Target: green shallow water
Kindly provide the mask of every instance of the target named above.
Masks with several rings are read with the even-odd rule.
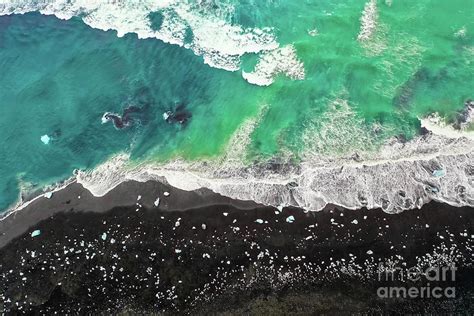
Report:
[[[365,1],[245,1],[234,3],[233,12],[221,15],[230,23],[247,27],[272,27],[281,45],[292,44],[304,65],[306,78],[297,82],[280,75],[270,87],[260,87],[247,83],[239,72],[230,72],[210,67],[191,51],[153,39],[139,39],[132,33],[118,39],[115,32],[92,29],[77,18],[66,21],[36,13],[22,15],[0,16],[0,151],[0,211],[15,202],[21,186],[41,186],[68,178],[74,168],[91,168],[118,152],[129,151],[135,161],[148,160],[164,161],[177,157],[192,160],[217,157],[224,152],[230,139],[244,122],[261,114],[246,153],[248,161],[271,158],[290,151],[297,159],[306,153],[337,154],[363,150],[375,150],[386,138],[401,134],[410,139],[419,132],[419,117],[436,111],[448,118],[453,117],[472,96],[474,65],[474,9],[471,1],[378,1],[377,31],[364,43],[357,41]],[[119,130],[110,123],[100,124],[104,112],[122,113],[129,105],[141,107],[140,119],[131,127]],[[181,104],[193,115],[186,127],[165,123],[162,114]],[[255,55],[249,54],[242,57],[242,70],[251,71],[258,60]],[[52,138],[47,146],[40,139],[45,133]],[[159,17],[154,16],[155,27],[160,27]],[[308,31],[317,29],[317,36],[311,36]],[[454,34],[465,29],[463,36]]]

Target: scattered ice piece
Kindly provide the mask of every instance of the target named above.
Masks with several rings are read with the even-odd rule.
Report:
[[[434,170],[432,174],[435,177],[442,177],[446,175],[446,171],[445,169],[442,169],[438,170]]]
[[[287,217],[286,220],[287,223],[293,223],[295,220],[294,216],[291,215]]]
[[[101,239],[105,241],[107,237],[107,234],[105,232],[101,235]]]
[[[355,225],[357,225],[358,224],[358,220],[354,219],[351,223]]]
[[[167,197],[171,194],[169,192],[165,191],[164,194],[165,197]]]
[[[263,224],[265,222],[261,219],[256,219],[258,220],[254,221],[260,224]]]
[[[367,218],[367,216],[364,216],[363,219],[366,220]]]
[[[210,258],[210,255],[208,253],[204,253],[203,256],[203,258]]]
[[[206,224],[202,224],[201,226],[203,230],[206,230],[207,227]]]
[[[49,199],[52,197],[53,193],[52,192],[48,192],[44,194],[44,198],[45,196],[48,200]]]
[[[175,226],[175,227],[179,227],[180,225],[180,218],[176,221]]]
[[[428,228],[430,227],[429,224],[426,224],[425,227]]]
[[[160,202],[160,198],[157,198],[154,202],[154,206],[157,207],[159,206]]]
[[[114,244],[116,240],[113,238],[111,238],[110,243],[113,244]]]
[[[48,145],[51,139],[48,135],[44,135],[42,136],[41,137],[41,141],[46,145]]]
[[[179,254],[180,253],[183,251],[179,249],[175,249],[175,253]]]
[[[280,205],[276,208],[280,211],[278,212],[282,212],[284,207],[283,205]]]
[[[229,215],[227,214],[229,213],[225,212],[222,214],[227,217]]]
[[[278,211],[273,212],[276,214],[274,215],[277,215],[281,213]]]
[[[39,230],[35,230],[31,233],[31,237],[36,237],[40,235],[41,233],[41,231]]]
[[[36,254],[36,252],[34,251],[31,252],[31,257],[34,258]]]
[[[312,236],[308,236],[304,239],[307,240],[309,240],[313,238]]]
[[[168,111],[163,113],[163,118],[165,121],[168,120],[169,116],[170,118],[170,112]]]
[[[137,201],[141,200],[142,196],[140,195],[138,195],[137,200]]]
[[[373,251],[372,250],[368,250],[367,253],[368,255],[372,255],[373,253]]]

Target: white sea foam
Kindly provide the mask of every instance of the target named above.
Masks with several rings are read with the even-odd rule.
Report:
[[[378,12],[377,11],[377,0],[369,0],[366,4],[362,13],[360,20],[361,22],[360,31],[358,35],[358,40],[363,41],[367,40],[372,36],[376,29],[377,25]]]
[[[459,38],[466,37],[467,31],[467,30],[466,26],[463,26],[462,28],[455,32],[454,36]]]
[[[370,128],[351,108],[348,101],[342,98],[337,98],[329,102],[327,111],[323,114],[308,115],[308,120],[304,123],[305,129],[303,134],[304,148],[303,155],[309,160],[323,152],[330,155],[335,156],[348,151],[352,151],[352,153],[363,151],[368,151],[376,148],[377,134],[388,128],[380,125]]]
[[[61,19],[69,19],[75,16],[79,17],[90,27],[102,30],[116,30],[119,37],[129,33],[135,33],[140,38],[156,38],[164,42],[181,46],[191,49],[194,53],[203,57],[205,63],[212,67],[233,71],[240,70],[240,58],[245,54],[254,53],[269,52],[270,56],[279,57],[274,61],[279,64],[272,68],[280,68],[291,77],[300,78],[300,74],[292,70],[294,49],[283,48],[278,51],[279,45],[271,28],[246,28],[230,23],[224,18],[232,14],[232,6],[227,6],[220,11],[213,8],[205,8],[205,3],[182,0],[164,0],[160,1],[146,0],[137,1],[125,0],[106,1],[98,0],[39,0],[35,1],[21,0],[0,0],[0,15],[19,14],[36,11],[46,15],[54,15]],[[158,31],[152,28],[149,16],[153,12],[161,12],[163,19],[162,23]],[[269,68],[268,64],[273,58],[263,53],[265,68]],[[192,39],[186,44],[186,36],[188,31],[192,32]],[[285,53],[289,53],[287,67],[282,59]]]
[[[420,118],[421,126],[431,131],[436,134],[441,135],[452,138],[458,138],[463,137],[468,138],[474,141],[474,132],[470,132],[464,129],[456,129],[451,125],[447,124],[439,115],[437,112],[431,115],[424,118]],[[474,111],[470,110],[468,119],[470,124],[474,119]]]
[[[298,59],[295,48],[291,45],[287,45],[287,46],[263,53],[254,70],[249,73],[243,72],[242,74],[245,79],[250,83],[262,86],[267,86],[272,84],[276,75],[283,74],[294,80],[303,80],[305,77],[305,72],[303,63]]]

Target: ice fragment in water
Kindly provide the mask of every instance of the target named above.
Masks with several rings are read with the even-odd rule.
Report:
[[[446,173],[445,169],[442,169],[438,170],[434,170],[432,174],[435,177],[442,177],[446,175]]]
[[[41,135],[41,140],[45,145],[49,144],[49,143],[51,139],[48,135],[43,135],[42,137]]]

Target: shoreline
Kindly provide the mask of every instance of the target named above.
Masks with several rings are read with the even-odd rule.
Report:
[[[164,182],[181,189],[190,191],[205,188],[237,200],[251,200],[264,205],[297,207],[312,211],[321,211],[328,203],[354,209],[365,207],[372,209],[381,207],[388,213],[398,213],[405,210],[417,208],[433,200],[456,206],[474,206],[474,189],[471,184],[474,177],[474,142],[467,138],[453,139],[433,134],[427,134],[405,143],[397,141],[386,144],[377,157],[366,157],[362,154],[333,160],[326,157],[315,157],[295,165],[287,161],[277,162],[268,161],[246,167],[234,159],[214,161],[188,162],[184,161],[172,161],[163,165],[144,163],[137,166],[128,166],[128,155],[118,155],[92,170],[78,173],[78,182],[82,184],[96,196],[101,196],[122,182],[132,180],[142,182],[151,180]]]
[[[302,207],[291,205],[269,205],[250,200],[236,199],[213,191],[204,187],[193,190],[184,190],[167,183],[166,178],[158,179],[125,179],[102,195],[96,195],[79,181],[76,175],[58,185],[49,187],[54,187],[53,191],[47,191],[23,203],[0,218],[0,248],[39,222],[51,218],[60,213],[80,213],[85,211],[96,213],[105,213],[117,207],[134,207],[138,210],[142,208],[155,208],[159,197],[158,208],[168,212],[185,211],[218,205],[228,205],[242,210],[246,210],[261,207],[267,207],[280,211],[284,208],[293,208],[298,209],[303,213],[314,212]],[[319,210],[314,213],[318,213],[333,208],[349,211],[359,211],[364,208],[369,211],[382,209],[388,215],[395,215],[400,213],[388,213],[381,207],[369,208],[364,206],[358,207],[349,207],[334,203],[327,203]],[[453,205],[446,201],[432,200],[404,211],[420,210],[431,203],[448,205],[456,208],[469,207],[474,208],[468,205]],[[45,197],[49,193],[53,194],[49,197]]]
[[[451,133],[450,126],[436,125],[428,119],[419,119],[426,132],[407,142],[395,138],[387,141],[376,153],[357,153],[340,157],[322,156],[304,160],[296,165],[285,160],[261,162],[248,166],[242,163],[241,154],[231,148],[241,139],[248,139],[256,120],[249,120],[229,142],[230,147],[227,154],[215,160],[206,160],[191,162],[180,160],[170,161],[164,164],[145,162],[130,167],[128,154],[116,154],[89,171],[75,170],[71,177],[57,183],[40,188],[33,192],[20,192],[18,202],[0,215],[0,222],[49,194],[53,195],[76,183],[80,184],[97,198],[103,197],[118,186],[129,181],[143,182],[154,181],[186,191],[208,190],[235,200],[252,201],[258,204],[276,207],[288,206],[300,208],[310,211],[321,211],[329,204],[348,209],[357,209],[365,207],[370,209],[381,208],[388,213],[397,213],[407,210],[420,208],[431,201],[436,201],[457,207],[474,206],[474,188],[470,183],[474,182],[474,134],[463,132]],[[434,172],[442,172],[442,176],[434,176]],[[398,184],[398,191],[392,188]]]
[[[128,155],[122,154],[114,156],[92,170],[75,172],[70,178],[36,191],[31,199],[20,201],[0,215],[0,222],[50,194],[54,195],[74,184],[80,184],[94,196],[100,199],[121,184],[131,181],[142,182],[154,181],[186,191],[208,190],[235,200],[253,201],[258,204],[276,207],[291,206],[313,211],[321,211],[328,205],[336,205],[348,209],[358,209],[364,207],[371,209],[382,207],[387,213],[396,213],[406,210],[419,208],[433,200],[457,207],[474,206],[474,189],[466,184],[462,184],[464,199],[452,201],[453,192],[442,192],[442,181],[452,185],[462,185],[460,179],[464,178],[464,182],[474,181],[474,174],[468,174],[474,165],[474,149],[469,150],[470,138],[449,139],[443,136],[429,135],[432,139],[425,142],[443,142],[456,149],[449,153],[442,152],[426,153],[421,157],[402,157],[398,159],[361,160],[350,157],[334,161],[330,160],[321,160],[319,166],[304,162],[299,165],[283,163],[265,163],[256,165],[250,168],[224,162],[210,167],[207,161],[193,163],[180,161],[172,161],[164,165],[157,165],[146,163],[133,167],[128,166]],[[415,192],[400,188],[408,196],[404,201],[410,200],[410,206],[395,205],[395,211],[383,207],[383,203],[373,200],[369,201],[366,195],[362,201],[359,193],[358,199],[345,203],[337,193],[352,184],[353,194],[360,188],[370,195],[369,187],[354,183],[344,183],[344,177],[363,177],[370,174],[365,180],[380,182],[388,175],[411,190],[407,180],[417,180],[414,184],[423,183],[429,188],[434,188],[438,192],[420,192],[420,188],[413,188]],[[457,173],[451,174],[455,178],[446,180],[446,174],[438,178],[430,174],[420,175],[422,169],[447,170],[457,168]],[[411,170],[416,174],[407,174],[398,179],[390,170]],[[416,146],[418,142],[424,143],[421,135],[413,144],[394,143],[398,147],[405,148],[411,146]],[[320,186],[326,186],[326,192],[333,190],[336,194],[329,198],[321,193]],[[323,179],[335,178],[334,182],[327,182]],[[387,195],[381,199],[391,202]],[[447,198],[437,193],[446,194]],[[260,192],[255,195],[252,191]],[[20,192],[21,199],[24,193]],[[467,176],[462,176],[465,171]]]
[[[215,193],[206,189],[191,191],[185,191],[157,181],[138,182],[134,181],[128,181],[121,183],[103,196],[94,196],[91,192],[75,181],[71,181],[62,188],[57,188],[51,198],[47,198],[42,194],[27,202],[21,207],[9,213],[0,220],[0,248],[1,248],[39,222],[55,216],[60,213],[79,213],[84,212],[103,213],[117,207],[135,207],[139,209],[143,207],[154,208],[157,198],[160,198],[159,208],[168,211],[183,211],[220,204],[233,206],[245,210],[260,206],[252,201],[239,201]],[[169,192],[169,196],[164,196],[165,192]],[[179,202],[175,199],[179,195]]]

